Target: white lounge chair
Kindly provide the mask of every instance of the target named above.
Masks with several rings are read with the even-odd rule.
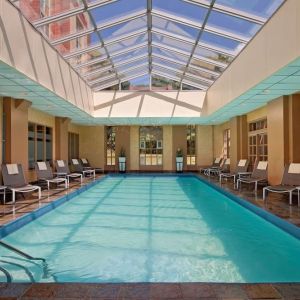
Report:
[[[28,193],[36,191],[38,192],[38,199],[41,199],[41,187],[34,185],[32,185],[28,184],[25,178],[22,165],[20,164],[3,164],[2,167],[2,173],[4,185],[12,192],[12,202],[15,203],[16,193]]]
[[[289,204],[292,205],[292,193],[298,189],[296,188],[300,186],[300,163],[292,163],[285,166],[281,184],[277,185],[269,186],[263,188],[263,199],[266,200],[266,196],[267,192],[282,193],[288,193],[289,195]],[[299,200],[299,193],[298,196],[298,206],[300,205]]]
[[[267,184],[268,180],[267,177],[268,173],[267,172],[268,166],[268,162],[266,161],[259,161],[255,166],[253,171],[250,177],[242,177],[238,179],[237,180],[237,188],[241,187],[241,183],[245,183],[250,184],[254,183],[255,187],[255,193],[257,190],[258,183],[263,183]]]
[[[50,162],[36,162],[35,164],[35,168],[37,176],[37,179],[41,181],[45,181],[47,184],[48,191],[50,188],[50,184],[53,183],[57,185],[64,184],[66,189],[67,187],[68,189],[68,182],[66,178],[58,177],[54,177],[51,167],[49,163]]]
[[[77,179],[75,178],[80,178],[80,182],[82,183],[83,175],[80,173],[71,173],[68,165],[66,161],[64,160],[56,160],[55,163],[56,170],[56,174],[58,177],[62,177],[67,178],[68,185],[69,187],[70,178]]]
[[[84,177],[89,176],[93,176],[94,179],[95,177],[95,169],[89,168],[91,167],[85,168],[84,167],[81,161],[82,160],[76,159],[72,159],[72,166],[75,172],[83,174]]]

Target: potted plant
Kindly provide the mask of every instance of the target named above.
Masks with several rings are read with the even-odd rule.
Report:
[[[119,160],[119,171],[121,172],[125,172],[126,170],[126,155],[125,150],[122,146],[121,148],[118,160]]]
[[[182,172],[183,170],[183,156],[182,149],[180,148],[178,148],[176,152],[176,171],[178,172]]]

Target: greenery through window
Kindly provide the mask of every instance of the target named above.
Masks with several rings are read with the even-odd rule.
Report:
[[[33,169],[35,162],[40,161],[47,161],[52,162],[52,128],[45,126],[32,123],[28,123],[28,155],[29,169]]]
[[[186,135],[187,141],[187,165],[196,165],[196,126],[194,125],[188,125],[187,128],[187,137]]]
[[[146,126],[144,127],[140,127],[140,165],[152,166],[159,165],[163,165],[163,131],[162,127],[152,126]]]
[[[116,162],[115,148],[116,146],[116,127],[112,126],[107,126],[106,129],[106,165],[111,166],[115,166]]]
[[[70,163],[72,159],[75,159],[79,158],[79,134],[70,132],[68,134],[68,158]]]

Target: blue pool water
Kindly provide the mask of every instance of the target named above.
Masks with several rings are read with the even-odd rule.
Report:
[[[45,215],[30,223],[6,237],[5,241],[34,256],[46,258],[49,267],[45,275],[39,262],[30,262],[0,247],[1,265],[11,273],[14,281],[67,282],[275,282],[300,281],[300,241],[229,199],[193,176],[109,176],[96,185]]]

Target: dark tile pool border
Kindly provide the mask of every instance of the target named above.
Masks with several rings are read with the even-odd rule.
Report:
[[[65,203],[69,201],[80,194],[94,186],[106,178],[107,176],[99,178],[92,182],[88,183],[76,190],[71,192],[68,194],[58,198],[50,203],[43,206],[8,223],[0,227],[0,239],[1,239],[12,233],[17,230],[29,223],[35,220],[56,208]]]

